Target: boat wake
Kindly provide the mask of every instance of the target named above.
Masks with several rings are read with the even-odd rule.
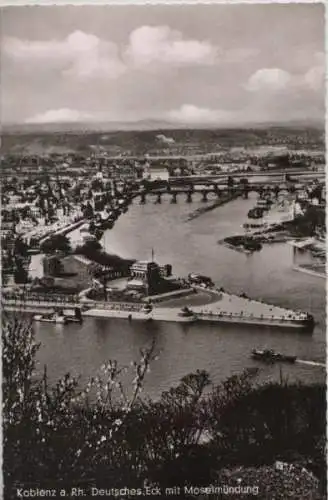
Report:
[[[323,363],[314,361],[302,360],[297,359],[296,362],[299,363],[311,366],[316,366],[323,367],[327,366]]]

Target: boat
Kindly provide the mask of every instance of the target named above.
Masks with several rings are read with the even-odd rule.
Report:
[[[264,211],[269,210],[269,209],[272,204],[272,200],[268,199],[270,198],[266,198],[264,199],[258,199],[256,204],[256,208],[258,208],[264,210]]]
[[[201,285],[212,287],[214,286],[214,284],[211,278],[198,274],[194,273],[190,273],[189,275],[188,273],[188,280],[190,284]]]
[[[252,252],[254,251],[258,251],[262,249],[262,244],[258,240],[249,238],[251,239],[246,239],[244,243],[244,248]]]
[[[153,306],[150,304],[148,303],[144,305],[141,311],[144,313],[148,314],[153,311]]]
[[[53,323],[58,324],[67,324],[68,322],[67,318],[63,315],[57,314],[47,314],[41,315],[43,314],[36,314],[38,315],[34,315],[33,320],[37,322]]]
[[[78,307],[76,307],[73,314],[65,314],[63,315],[66,321],[66,323],[77,323],[82,324],[83,320],[81,312],[81,309]]]
[[[273,350],[261,350],[253,349],[251,354],[251,358],[269,363],[281,362],[294,363],[296,363],[295,362],[297,358],[296,356],[285,355],[280,353],[277,353]]]
[[[178,313],[177,315],[180,320],[181,321],[192,322],[197,320],[197,316],[195,315],[193,311],[186,306],[184,306]]]
[[[250,218],[255,219],[259,219],[263,217],[263,212],[265,211],[261,208],[257,207],[254,208],[249,210],[247,215],[249,219]]]

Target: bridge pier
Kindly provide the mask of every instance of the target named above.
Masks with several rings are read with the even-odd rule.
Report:
[[[172,195],[171,202],[172,204],[176,204],[177,202],[177,193],[173,193]]]
[[[192,201],[192,191],[189,191],[187,194],[186,202],[189,203],[193,202]]]
[[[158,193],[157,196],[156,202],[154,203],[158,204],[161,204],[161,193]]]
[[[213,183],[212,185],[214,194],[218,197],[220,196],[220,193],[219,188],[217,183]]]
[[[248,199],[249,195],[249,186],[247,185],[245,185],[242,193],[243,199]]]
[[[146,194],[144,193],[143,192],[140,196],[140,204],[145,204],[146,202]]]
[[[208,192],[206,191],[202,191],[202,202],[204,202],[208,201]]]

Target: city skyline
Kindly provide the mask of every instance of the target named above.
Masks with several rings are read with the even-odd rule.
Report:
[[[68,123],[134,122],[148,120],[175,125],[194,126],[234,126],[257,123],[324,122],[324,8],[323,4],[211,5],[195,5],[117,6],[5,7],[1,9],[2,31],[2,87],[1,100],[3,124],[41,125],[48,123]]]

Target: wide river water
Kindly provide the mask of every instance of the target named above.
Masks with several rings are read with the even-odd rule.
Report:
[[[282,376],[290,381],[301,380],[305,382],[323,381],[325,377],[325,369],[319,366],[306,364],[284,365],[262,365],[249,358],[251,348],[272,348],[283,353],[296,355],[300,359],[325,363],[325,280],[293,270],[293,248],[287,244],[277,244],[263,247],[262,251],[247,255],[229,249],[216,243],[223,237],[241,232],[241,226],[246,220],[247,211],[254,206],[254,196],[248,200],[239,199],[202,215],[194,220],[185,222],[191,212],[204,205],[201,201],[188,204],[181,198],[176,206],[163,197],[162,204],[155,204],[151,201],[144,205],[135,204],[116,222],[115,227],[104,234],[104,246],[108,251],[126,257],[147,260],[151,258],[152,248],[155,253],[155,260],[161,264],[171,263],[175,274],[185,276],[191,272],[200,273],[211,277],[216,284],[234,293],[246,292],[249,296],[293,309],[308,311],[313,314],[317,323],[313,335],[295,331],[214,324],[178,324],[166,322],[154,323],[129,323],[124,320],[87,318],[82,325],[35,325],[37,338],[42,344],[39,354],[39,367],[47,363],[49,376],[53,380],[68,372],[84,381],[95,375],[106,360],[116,359],[123,367],[139,359],[139,351],[155,335],[158,360],[153,362],[145,384],[145,391],[152,397],[178,383],[181,377],[198,369],[204,369],[209,372],[213,381],[218,382],[249,367],[257,366],[261,368],[259,380],[278,379]]]

